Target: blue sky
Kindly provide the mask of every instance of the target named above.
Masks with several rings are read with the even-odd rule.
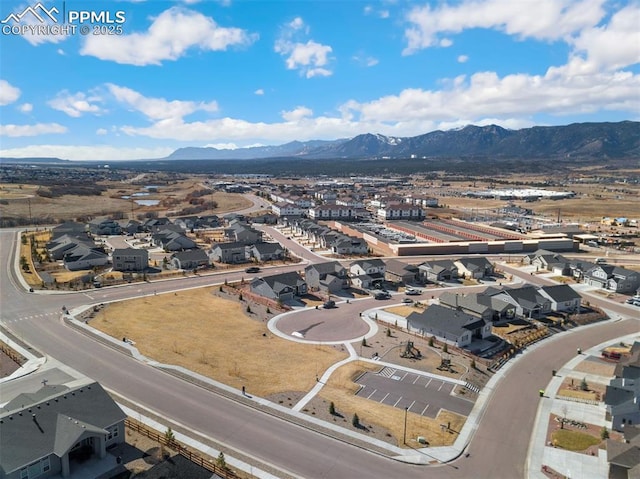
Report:
[[[413,2],[397,0],[159,1],[31,1],[1,0],[0,16],[3,21],[0,56],[0,156],[53,156],[75,160],[109,160],[164,157],[179,147],[192,146],[227,148],[284,143],[295,140],[348,138],[366,132],[397,136],[412,136],[435,130],[493,123],[515,129],[537,125],[557,125],[575,122],[640,120],[640,2],[631,0],[454,0]],[[81,22],[68,16],[82,13],[102,16]],[[61,24],[69,27],[69,34],[56,34]],[[29,25],[42,28],[35,34],[29,33]]]

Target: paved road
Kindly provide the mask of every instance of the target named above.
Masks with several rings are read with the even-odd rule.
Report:
[[[498,383],[468,450],[471,455],[449,464],[429,468],[407,465],[368,452],[249,408],[182,381],[106,347],[71,329],[50,313],[61,310],[62,304],[71,307],[92,301],[83,293],[52,295],[30,294],[20,290],[11,265],[15,263],[11,257],[17,243],[14,231],[2,230],[0,235],[0,317],[3,323],[11,320],[10,329],[18,336],[64,363],[95,379],[122,395],[184,425],[300,477],[313,478],[403,477],[410,478],[519,478],[524,476],[524,464],[539,399],[537,391],[548,383],[552,369],[559,369],[574,353],[577,347],[587,348],[608,339],[639,331],[637,321],[628,320],[608,323],[576,330],[550,340],[515,363]],[[175,288],[176,282],[168,281],[101,290],[95,301],[115,300]],[[212,277],[182,279],[178,284],[196,286],[211,283]],[[606,305],[610,309],[619,310],[623,305]]]

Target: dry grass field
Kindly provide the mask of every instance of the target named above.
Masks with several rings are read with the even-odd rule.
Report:
[[[306,345],[287,341],[271,335],[264,323],[247,317],[243,304],[213,296],[211,287],[138,299],[109,305],[97,314],[90,324],[94,327],[116,338],[130,338],[143,355],[164,363],[179,365],[239,389],[244,385],[248,392],[263,397],[287,391],[309,391],[315,383],[316,374],[322,374],[330,365],[345,358],[347,354],[328,346]]]
[[[385,405],[354,395],[357,390],[357,385],[352,381],[366,371],[374,371],[381,368],[376,365],[357,361],[347,364],[336,370],[320,393],[320,397],[330,402],[334,402],[336,410],[350,421],[354,413],[358,414],[361,423],[365,425],[373,425],[385,429],[395,438],[398,445],[402,445],[404,429],[404,410]],[[407,435],[408,443],[416,445],[415,441],[409,441],[409,438],[425,437],[431,446],[449,445],[454,442],[466,419],[467,418],[443,409],[436,418],[432,419],[411,413],[407,414]],[[440,425],[449,422],[452,432],[443,432]]]
[[[407,318],[411,313],[416,312],[423,312],[424,308],[414,306],[406,305],[402,305],[400,306],[395,306],[383,309],[386,312],[400,316]]]
[[[86,197],[71,195],[65,195],[55,198],[44,198],[36,194],[38,186],[30,185],[5,185],[0,188],[0,199],[7,200],[7,204],[0,204],[0,215],[7,217],[26,217],[41,218],[52,217],[56,220],[71,220],[85,216],[109,216],[117,213],[126,218],[153,211],[162,216],[175,212],[189,205],[185,200],[188,194],[196,190],[205,188],[199,180],[191,179],[164,186],[160,185],[156,191],[139,199],[154,199],[162,202],[168,199],[172,203],[171,207],[138,205],[130,200],[120,198],[144,190],[139,186],[117,182],[103,183],[108,189],[99,196]],[[221,192],[216,192],[206,196],[205,200],[212,200],[218,202],[218,207],[214,210],[205,211],[199,214],[221,214],[249,207],[252,203],[240,194]]]

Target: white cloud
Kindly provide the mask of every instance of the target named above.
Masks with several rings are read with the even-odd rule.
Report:
[[[227,28],[219,26],[214,20],[199,13],[179,7],[172,7],[156,17],[147,32],[127,34],[118,36],[96,35],[87,35],[80,51],[81,55],[88,55],[122,64],[140,65],[159,65],[166,60],[176,60],[186,54],[189,49],[195,48],[205,51],[223,51],[234,46],[248,46],[257,40],[258,36],[239,28]]]
[[[90,95],[80,92],[72,94],[68,90],[63,90],[57,94],[55,98],[46,103],[52,108],[63,112],[72,117],[76,118],[81,116],[86,113],[90,113],[98,115],[104,112],[102,108],[96,104],[102,102],[102,99],[98,96],[94,95]]]
[[[402,54],[411,54],[421,49],[439,45],[441,33],[456,34],[466,29],[479,28],[495,29],[520,38],[532,38],[540,40],[552,40],[563,39],[584,29],[596,25],[606,15],[603,6],[606,0],[465,0],[454,4],[440,4],[434,8],[428,5],[411,8],[406,18],[409,26],[405,31],[407,46]]]
[[[264,90],[260,88],[260,89],[255,90],[254,93],[256,95],[260,95],[258,96],[264,95]]]
[[[58,134],[67,132],[67,128],[57,123],[39,123],[31,125],[18,125],[12,124],[0,125],[0,136],[19,137],[36,136],[46,134]]]
[[[385,9],[376,9],[372,6],[370,5],[366,5],[363,10],[364,15],[376,15],[380,18],[384,19],[389,18],[390,14],[389,10]]]
[[[136,147],[123,147],[119,148],[108,145],[92,145],[88,146],[66,145],[33,145],[25,147],[6,149],[0,149],[0,156],[23,158],[36,157],[55,157],[63,159],[81,161],[92,160],[106,162],[122,160],[147,159],[163,158],[167,156],[175,150],[175,148],[165,147],[150,148]]]
[[[163,120],[181,118],[197,111],[215,112],[219,109],[216,101],[208,102],[199,102],[174,100],[170,101],[162,98],[152,98],[146,97],[134,90],[113,84],[107,84],[106,86],[109,92],[120,102],[128,106],[134,110],[142,113],[150,120]]]
[[[15,87],[5,80],[0,79],[0,105],[4,106],[5,105],[15,102],[19,98],[21,94],[21,90],[19,88]]]
[[[102,136],[107,134],[108,132],[109,131],[103,128],[100,128],[96,130],[96,134]]]
[[[457,61],[460,63],[466,63],[469,59],[470,58],[466,55],[460,55],[457,57]]]
[[[33,105],[30,103],[24,103],[18,107],[18,110],[23,113],[29,113],[33,111]]]
[[[357,54],[359,55],[354,55],[352,58],[356,63],[362,66],[369,67],[375,66],[379,63],[378,59],[374,57],[365,55],[363,54]]]
[[[65,56],[66,54],[64,50],[60,48],[56,50],[59,55]]]
[[[439,41],[439,46],[440,46],[444,48],[451,47],[449,46],[453,45],[453,41],[448,38],[444,38]]]
[[[282,118],[289,122],[295,122],[300,120],[304,118],[310,117],[313,115],[313,111],[307,107],[299,106],[294,109],[295,110],[281,112]]]
[[[308,33],[308,28],[301,18],[297,17],[296,19],[284,26],[279,37],[276,41],[274,47],[275,52],[280,54],[287,59],[285,61],[288,70],[299,70],[301,75],[307,78],[311,78],[315,76],[329,76],[333,73],[328,66],[329,60],[328,56],[332,51],[332,47],[318,43],[312,40],[302,41],[296,41],[298,32]]]

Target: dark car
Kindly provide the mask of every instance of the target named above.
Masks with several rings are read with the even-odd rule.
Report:
[[[258,267],[250,267],[246,269],[245,272],[250,273],[256,273],[260,271],[260,268]]]
[[[374,296],[376,300],[385,300],[390,298],[392,296],[387,292],[380,292],[376,294]]]

